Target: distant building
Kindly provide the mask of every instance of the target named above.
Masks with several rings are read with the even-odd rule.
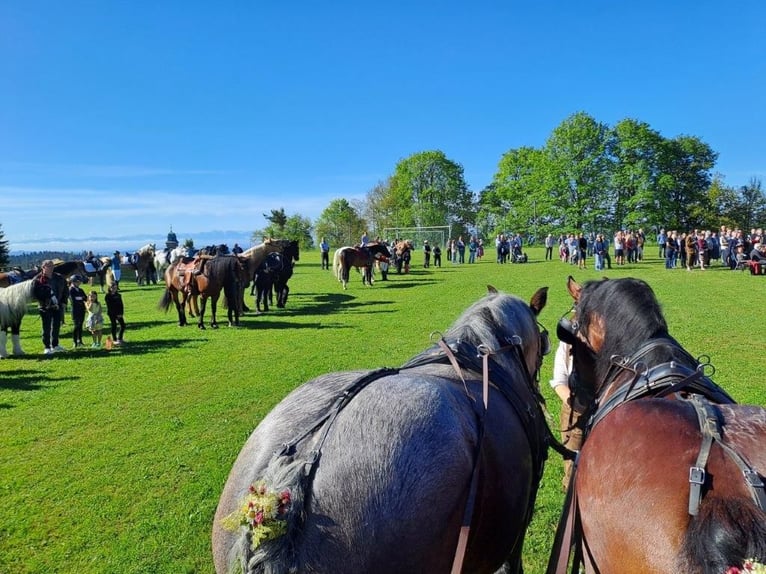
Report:
[[[176,248],[179,244],[176,234],[172,230],[172,226],[167,236],[166,242],[165,244],[167,249],[171,250]]]

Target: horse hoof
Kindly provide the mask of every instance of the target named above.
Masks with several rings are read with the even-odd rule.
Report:
[[[213,329],[218,329],[218,325],[216,322],[216,324],[212,324],[209,326]]]
[[[198,329],[203,330],[207,329],[206,328],[204,324],[198,324]]]

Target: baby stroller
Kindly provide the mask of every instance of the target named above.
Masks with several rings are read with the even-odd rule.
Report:
[[[511,257],[511,263],[526,263],[528,260],[528,256],[520,250],[516,250],[518,251],[514,251]]]

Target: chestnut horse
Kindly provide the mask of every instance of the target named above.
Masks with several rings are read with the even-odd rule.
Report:
[[[563,541],[561,554],[553,553],[548,572],[564,572],[570,542],[575,548],[573,572],[581,559],[587,573],[658,574],[685,572],[700,574],[723,574],[749,557],[766,563],[766,496],[762,479],[766,470],[766,408],[737,404],[705,374],[712,369],[691,356],[672,336],[649,284],[635,278],[590,281],[581,286],[569,277],[568,289],[575,302],[574,318],[559,321],[559,338],[573,347],[573,372],[570,385],[574,401],[589,407],[590,416],[563,512],[574,535],[572,539],[561,525],[556,542]]]
[[[337,250],[333,260],[333,271],[343,286],[343,290],[347,289],[351,267],[355,267],[359,270],[361,270],[363,283],[371,286],[373,283],[372,273],[375,260],[381,257],[391,257],[390,251],[385,243],[372,242],[363,247],[344,247]]]
[[[537,317],[547,300],[547,287],[536,291],[530,302],[493,290],[463,313],[441,339],[401,367],[325,374],[298,387],[277,405],[254,430],[235,462],[220,498],[213,525],[213,553],[218,574],[312,572],[342,574],[429,573],[460,572],[521,574],[522,543],[532,512],[546,456],[547,431],[536,376],[547,346],[547,333],[538,329]],[[247,507],[249,491],[275,505],[260,518]]]

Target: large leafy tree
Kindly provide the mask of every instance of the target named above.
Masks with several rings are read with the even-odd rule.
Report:
[[[612,130],[609,142],[609,150],[613,160],[611,183],[611,218],[614,227],[637,227],[644,225],[660,228],[665,224],[663,215],[656,200],[656,183],[658,175],[658,155],[663,139],[659,133],[651,129],[648,124],[631,119],[624,119],[616,124]]]
[[[325,237],[331,246],[338,247],[357,244],[363,233],[367,228],[367,223],[358,210],[345,199],[335,199],[322,211],[315,225],[317,237]]]
[[[0,268],[9,266],[10,257],[9,242],[5,238],[5,234],[2,228],[2,224],[0,224]]]
[[[681,136],[664,140],[658,157],[660,175],[657,182],[656,202],[665,219],[664,228],[669,229],[688,230],[712,223],[705,220],[706,214],[710,213],[711,209],[707,192],[712,180],[711,171],[715,164],[718,154],[707,144],[695,136]]]
[[[444,153],[437,150],[416,153],[398,163],[390,182],[390,205],[393,211],[400,219],[395,222],[396,226],[439,226],[451,224],[459,228],[473,223],[475,211],[475,200],[465,181],[462,166],[446,157]]]
[[[535,233],[540,226],[543,230],[553,224],[551,196],[547,191],[548,187],[547,177],[549,173],[546,156],[543,150],[527,147],[507,151],[502,157],[492,183],[481,192],[479,202],[479,226],[486,235],[504,232],[512,232]]]
[[[766,200],[760,178],[752,177],[747,185],[740,188],[740,204],[738,210],[738,219],[743,230],[748,231],[754,227],[762,227],[766,219]]]
[[[263,214],[267,221],[269,222],[263,230],[256,230],[252,235],[250,240],[254,243],[260,243],[262,239],[268,237],[282,239],[298,240],[300,244],[301,248],[308,249],[312,248],[314,244],[313,237],[313,231],[311,220],[296,214],[288,216],[285,212],[283,207],[277,210],[271,210],[271,214]]]
[[[575,230],[587,229],[592,230],[600,229],[609,223],[611,208],[608,191],[612,168],[612,163],[607,153],[609,130],[607,126],[599,122],[584,112],[580,112],[568,118],[555,128],[545,145],[549,171],[546,178],[549,182],[553,205],[568,228]]]

